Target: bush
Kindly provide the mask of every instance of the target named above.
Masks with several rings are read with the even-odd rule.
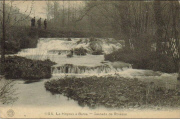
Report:
[[[9,41],[5,42],[5,53],[8,54],[13,54],[18,52],[19,50],[20,52],[20,44],[18,42],[11,40],[13,41]]]
[[[90,107],[97,107],[102,105],[106,107],[127,108],[136,106],[137,107],[142,107],[146,105],[165,107],[166,106],[179,107],[180,105],[179,98],[176,98],[177,94],[177,90],[160,90],[157,88],[153,88],[153,86],[151,86],[151,83],[147,83],[140,81],[136,79],[130,79],[119,77],[111,77],[113,76],[105,77],[97,77],[93,76],[95,77],[77,78],[67,78],[56,80],[52,80],[45,83],[45,88],[49,91],[56,94],[64,94],[64,95],[77,101],[81,106],[87,105]]]
[[[176,68],[172,57],[164,55],[161,55],[157,58],[152,58],[152,61],[151,59],[148,65],[148,69],[151,69],[156,71],[160,71],[164,72],[171,73],[177,72],[177,69]]]
[[[87,50],[82,47],[78,48],[75,48],[74,51],[76,55],[86,55],[87,51]]]
[[[37,46],[38,38],[37,34],[37,30],[32,29],[24,27],[12,27],[10,31],[9,29],[6,34],[6,38],[5,49],[6,54],[12,54],[16,53],[21,50],[19,49],[28,48],[35,48]]]
[[[14,79],[20,79],[18,78],[27,79],[35,79],[50,78],[51,76],[51,66],[55,64],[56,63],[52,62],[49,60],[42,61],[38,60],[33,60],[24,58],[24,57],[13,56],[11,57],[7,57],[4,65],[5,77],[5,78]]]
[[[164,54],[159,54],[155,52],[142,51],[126,50],[119,50],[109,54],[105,55],[105,60],[114,61],[121,61],[132,64],[133,69],[134,68],[141,69],[148,69],[156,71],[160,71],[164,72],[171,73],[177,72],[176,69],[173,59],[173,58]]]

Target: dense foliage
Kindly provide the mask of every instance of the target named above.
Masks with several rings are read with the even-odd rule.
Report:
[[[172,57],[168,56],[164,54],[159,54],[156,52],[139,51],[127,50],[118,50],[120,51],[116,51],[110,54],[105,55],[105,60],[114,61],[123,61],[127,63],[131,63],[133,67],[133,68],[144,69],[150,69],[156,71],[160,71],[169,73],[176,72],[177,72],[177,70],[174,62]]]
[[[52,80],[45,83],[45,86],[47,90],[53,93],[62,94],[75,100],[77,100],[80,105],[87,105],[91,107],[95,107],[103,105],[103,106],[108,107],[126,108],[133,107],[142,107],[147,105],[156,106],[172,106],[176,107],[180,106],[180,97],[176,98],[177,92],[175,89],[169,90],[165,88],[160,87],[156,87],[151,83],[147,83],[140,81],[136,79],[127,79],[120,77],[88,77],[84,78],[67,78],[56,80]]]
[[[2,71],[4,67],[5,74],[5,78],[16,79],[22,78],[23,79],[35,79],[50,78],[51,76],[51,66],[55,64],[56,63],[52,62],[49,60],[42,61],[38,60],[33,60],[24,58],[24,57],[13,56],[11,57],[7,57],[5,63],[1,68]]]
[[[6,35],[5,50],[6,54],[11,54],[16,53],[22,49],[25,48],[35,48],[37,45],[38,38],[37,31],[36,29],[32,29],[24,27],[12,27],[11,30],[8,31]]]

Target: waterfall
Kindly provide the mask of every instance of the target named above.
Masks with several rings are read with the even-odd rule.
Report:
[[[83,48],[88,50],[90,54],[91,45],[90,47],[90,39],[88,38],[71,38],[71,42],[70,40],[69,42],[67,38],[40,38],[38,41],[37,48],[30,48],[24,49],[19,52],[18,51],[18,55],[48,55],[49,53],[52,54],[56,54],[60,52],[65,53],[71,50],[72,49],[83,47]],[[114,39],[96,38],[98,42],[96,44],[98,43],[100,45],[97,47],[101,47],[104,53],[105,52],[107,54],[119,49],[122,48],[122,44]]]
[[[118,68],[114,68],[108,65],[102,65],[93,67],[83,66],[79,66],[71,64],[63,64],[65,65],[57,66],[53,66],[51,69],[52,74],[103,74],[110,73],[114,73],[124,70],[126,68],[130,68],[130,66],[128,67]]]
[[[44,60],[48,59],[58,64],[54,65],[51,69],[52,74],[102,74],[115,73],[124,70],[124,68],[130,68],[124,63],[116,63],[113,65],[109,62],[106,61],[104,65],[104,56],[103,54],[99,55],[92,55],[91,53],[93,52],[90,43],[95,44],[99,44],[96,46],[97,50],[100,46],[104,53],[109,53],[122,47],[121,43],[120,42],[115,40],[116,39],[104,38],[95,38],[97,39],[91,41],[90,38],[71,38],[71,41],[68,41],[68,38],[40,38],[38,41],[37,47],[35,48],[29,48],[21,50],[21,51],[16,55],[25,57],[31,59],[40,60]],[[71,58],[66,56],[71,53],[71,51],[75,49],[75,48],[79,48],[82,47],[87,50],[88,53],[84,56],[79,56],[74,54]]]

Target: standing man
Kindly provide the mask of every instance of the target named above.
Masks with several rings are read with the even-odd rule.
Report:
[[[41,18],[37,21],[38,26],[39,30],[41,27]]]
[[[34,25],[33,23],[34,19],[32,17],[31,22],[31,29]]]
[[[47,20],[45,18],[44,23],[44,28],[47,29]]]
[[[31,27],[35,27],[35,17],[31,19]]]
[[[33,23],[34,28],[35,27],[35,23],[36,23],[35,17],[34,16]]]

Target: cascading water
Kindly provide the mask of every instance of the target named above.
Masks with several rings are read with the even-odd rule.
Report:
[[[91,50],[90,42],[92,43],[93,42],[94,44],[94,41],[89,41],[91,40],[88,38],[72,38],[69,42],[68,38],[42,38],[38,40],[37,48],[33,48],[25,49],[18,53],[19,56],[23,56],[28,58],[42,60],[49,59],[52,61],[56,62],[57,64],[56,66],[52,67],[52,72],[53,74],[64,73],[68,74],[73,73],[78,73],[82,74],[83,69],[85,73],[97,73],[101,72],[104,73],[116,71],[116,69],[109,66],[108,67],[106,66],[102,63],[100,63],[104,61],[104,56],[102,55],[91,55]],[[101,46],[96,45],[96,49],[98,47],[102,48],[103,52],[108,53],[106,52],[111,52],[115,49],[117,50],[122,47],[120,43],[113,41],[115,39],[102,39],[98,38],[95,42],[99,42],[101,43],[97,43]],[[69,58],[68,59],[67,55],[72,52],[70,51],[76,48],[79,48],[82,47],[88,51],[88,54],[84,56],[80,56],[74,55],[73,57]],[[62,71],[63,67],[68,67],[68,71],[63,70]],[[104,68],[105,67],[105,71],[101,71],[103,67]],[[114,44],[107,43],[110,42],[114,42]],[[72,64],[72,66],[70,65],[64,65],[67,64]]]
[[[121,68],[115,68],[109,65],[102,65],[93,67],[83,66],[78,66],[70,64],[66,64],[61,66],[56,66],[56,65],[51,68],[52,75],[53,74],[65,74],[63,73],[68,74],[97,74],[104,73],[102,74],[110,73],[114,73],[122,71],[125,67]],[[129,66],[125,68],[130,68],[130,66]]]
[[[53,76],[66,75],[81,75],[85,76],[98,75],[102,76],[107,75],[112,75],[117,74],[123,77],[130,78],[137,78],[140,80],[145,80],[149,81],[156,80],[163,80],[164,83],[166,79],[167,80],[171,80],[175,81],[177,78],[177,73],[173,74],[169,74],[165,73],[157,72],[150,70],[146,70],[132,69],[131,65],[123,62],[105,62],[104,59],[104,55],[93,55],[91,54],[91,50],[90,43],[92,43],[89,38],[71,38],[71,40],[68,40],[68,38],[40,38],[37,45],[37,48],[33,48],[25,49],[18,53],[17,55],[26,57],[31,59],[35,59],[42,60],[49,59],[52,61],[56,62],[57,64],[52,67],[51,71],[53,75]],[[113,39],[106,39],[100,38],[95,41],[96,43],[97,41],[100,46],[96,45],[96,47],[98,47],[102,48],[103,52],[106,53],[106,54],[122,48],[123,45]],[[80,48],[81,47],[85,48],[88,52],[88,54],[84,56],[80,56],[74,55],[70,58],[67,57],[67,53],[68,55],[72,49],[76,48]]]
[[[75,48],[79,48],[82,47],[88,50],[89,51],[91,50],[90,45],[90,41],[91,43],[94,42],[89,40],[91,39],[87,38],[72,38],[71,41],[68,41],[68,38],[40,38],[37,45],[37,48],[31,48],[25,49],[18,53],[18,55],[36,55],[45,55],[49,54],[48,52],[68,51]],[[97,38],[97,41],[95,42],[99,41],[100,45],[99,47],[102,47],[102,49],[106,54],[109,53],[114,52],[112,51],[117,50],[123,47],[122,46],[120,43],[113,39],[109,39]],[[109,43],[109,42],[113,42],[114,43]]]
[[[51,72],[52,70],[53,78],[50,80],[55,80],[62,77],[71,76],[83,77],[95,75],[98,76],[103,76],[108,75],[121,77],[129,78],[136,78],[145,82],[150,82],[152,81],[157,82],[158,86],[164,86],[170,88],[170,89],[175,87],[177,79],[177,73],[170,74],[166,73],[151,71],[153,70],[148,70],[132,69],[131,65],[123,62],[104,62],[104,55],[94,55],[88,54],[84,56],[79,56],[75,55],[69,59],[66,55],[73,48],[82,46],[88,49],[88,39],[85,39],[80,42],[77,42],[81,39],[72,39],[72,41],[67,41],[67,39],[59,38],[41,38],[37,44],[37,48],[24,49],[16,55],[26,57],[32,59],[38,59],[42,60],[49,59],[57,63],[56,65],[52,66]],[[24,84],[25,82],[21,80],[15,80],[16,84],[15,85],[15,89],[17,89],[17,95],[19,99],[13,106],[17,106],[18,107],[24,105],[30,109],[32,109],[32,105],[37,106],[43,107],[48,105],[53,106],[58,106],[57,110],[63,111],[72,108],[82,113],[82,110],[89,111],[89,108],[83,107],[84,108],[79,107],[75,101],[67,99],[64,95],[53,95],[46,91],[44,87],[44,83],[50,79],[45,79],[34,83]],[[113,51],[111,46],[118,48],[122,47],[118,43],[106,44],[104,43],[102,47],[105,53]],[[104,109],[99,108],[96,110],[104,113]],[[5,107],[8,109],[12,108],[11,104],[9,107]],[[48,112],[49,108],[47,111]]]

